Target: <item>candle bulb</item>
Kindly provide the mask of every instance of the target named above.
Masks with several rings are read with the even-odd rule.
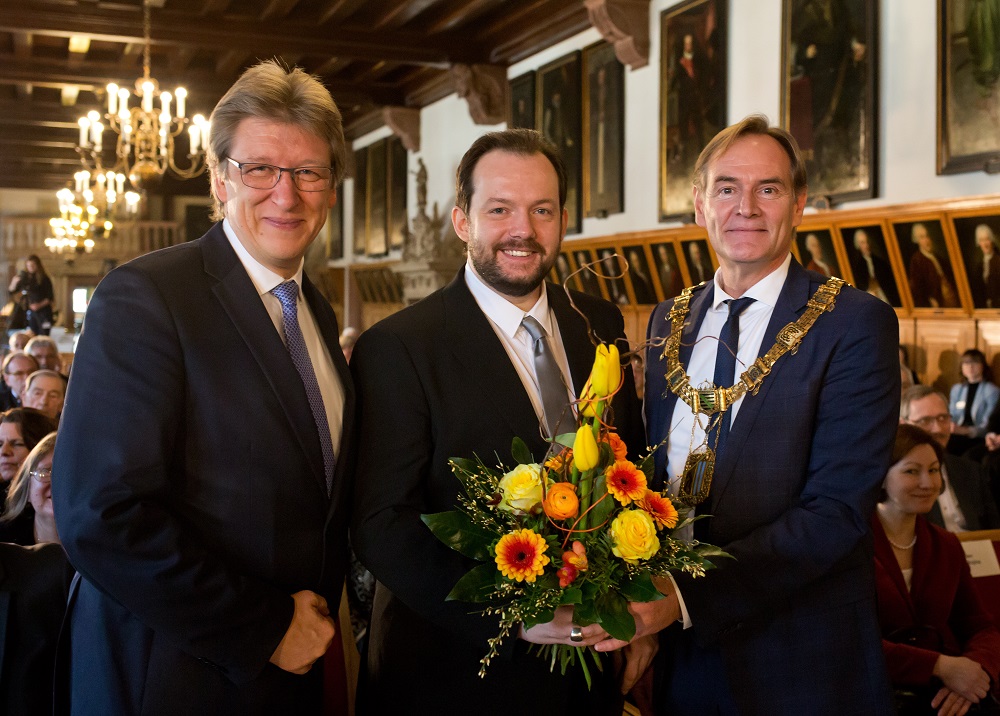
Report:
[[[153,97],[154,87],[151,82],[144,82],[142,85],[142,90],[143,94],[142,99],[142,110],[148,113],[153,113]]]
[[[121,195],[124,191],[125,173],[121,173],[116,175],[116,182],[117,192]]]
[[[91,126],[93,144],[96,152],[101,152],[102,148],[103,124],[100,122],[94,122]]]
[[[120,118],[124,119],[128,118],[129,114],[128,102],[130,95],[129,91],[124,88],[118,89],[118,99],[119,109],[118,113]]]
[[[161,122],[170,124],[170,113],[172,97],[169,92],[163,92],[160,96],[162,112],[161,113]]]
[[[175,92],[177,102],[176,103],[176,116],[180,119],[185,118],[185,106],[187,93],[186,89],[182,87],[178,87]]]
[[[89,171],[83,170],[81,173],[81,187],[80,191],[84,193],[89,192],[90,176],[91,176]]]
[[[198,154],[200,150],[200,126],[195,124],[194,124],[189,127],[190,147],[190,155]]]
[[[88,141],[90,124],[90,120],[86,117],[81,117],[78,122],[80,128],[79,141],[79,145],[84,148],[88,146]]]
[[[117,112],[118,96],[119,88],[117,84],[113,83],[109,83],[107,86],[108,110],[109,115],[115,115]]]

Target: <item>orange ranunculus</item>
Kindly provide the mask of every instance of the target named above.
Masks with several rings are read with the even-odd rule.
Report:
[[[605,471],[607,489],[621,504],[626,505],[643,497],[647,490],[646,475],[631,462],[626,460],[616,460],[616,462]]]
[[[578,429],[573,447],[575,465],[581,471],[587,471],[597,466],[599,462],[600,453],[591,427],[587,425],[583,425]]]
[[[551,485],[547,491],[543,506],[545,512],[551,519],[561,520],[575,517],[579,511],[579,500],[576,493],[576,486],[567,482],[558,482]]]
[[[678,513],[672,502],[669,498],[651,490],[647,490],[644,497],[637,502],[638,506],[645,511],[652,517],[658,528],[674,528],[678,520]]]
[[[530,529],[522,529],[502,536],[495,549],[496,556],[495,561],[499,569],[505,577],[518,581],[534,582],[537,576],[541,575],[550,560],[545,554],[547,547],[546,540]]]
[[[607,442],[611,448],[616,461],[622,460],[626,460],[627,456],[627,448],[623,440],[614,432],[609,431],[606,435],[604,442]]]

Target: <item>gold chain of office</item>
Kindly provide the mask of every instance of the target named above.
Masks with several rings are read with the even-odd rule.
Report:
[[[748,392],[756,396],[762,383],[780,357],[789,352],[795,354],[802,341],[820,315],[833,310],[836,298],[845,283],[843,279],[831,277],[817,289],[807,304],[807,310],[795,321],[787,324],[778,332],[775,343],[764,356],[759,356],[743,373],[733,386],[696,389],[691,386],[690,379],[679,360],[679,351],[684,323],[689,311],[694,288],[685,288],[677,298],[669,315],[672,323],[670,335],[665,344],[663,353],[666,363],[667,371],[665,375],[667,386],[682,401],[691,407],[693,412],[708,415],[723,413]]]

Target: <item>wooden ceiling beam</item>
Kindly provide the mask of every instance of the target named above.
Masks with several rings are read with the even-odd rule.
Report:
[[[438,0],[397,0],[395,6],[390,9],[375,23],[375,27],[382,28],[397,28],[402,27],[438,2]]]
[[[342,20],[349,17],[363,5],[368,0],[330,0],[329,4],[326,10],[322,12],[317,21],[319,25],[323,25],[335,19]]]
[[[445,67],[454,62],[483,62],[483,48],[460,42],[460,38],[442,35],[432,44],[423,33],[388,33],[383,30],[368,30],[341,26],[334,32],[312,23],[273,22],[263,23],[255,19],[230,16],[224,17],[225,33],[220,35],[217,27],[201,19],[175,11],[164,10],[153,14],[151,36],[153,44],[204,47],[226,47],[258,54],[265,47],[269,53],[295,52],[343,56],[371,61],[388,60],[411,64]],[[73,13],[54,10],[51,4],[25,0],[5,9],[0,15],[0,31],[27,32],[57,36],[86,35],[98,40],[123,43],[142,41],[142,27],[140,13],[96,7]]]
[[[270,0],[260,15],[260,21],[269,21],[275,19],[285,18],[295,7],[300,0]]]

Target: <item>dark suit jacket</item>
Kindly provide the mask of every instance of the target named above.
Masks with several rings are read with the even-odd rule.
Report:
[[[72,571],[60,545],[51,543],[27,547],[0,542],[0,713],[21,716],[51,716],[53,708],[53,677],[57,638],[65,610],[67,593]]]
[[[552,714],[577,713],[603,692],[596,683],[593,695],[573,680],[549,673],[547,663],[526,651],[512,634],[504,656],[493,661],[484,680],[478,679],[479,660],[488,652],[487,640],[498,633],[498,619],[479,616],[477,605],[446,601],[447,593],[474,564],[438,541],[420,520],[421,514],[455,509],[461,488],[448,465],[449,458],[479,456],[488,464],[513,465],[509,447],[515,435],[524,439],[535,458],[541,460],[547,448],[529,398],[499,338],[466,286],[463,269],[450,285],[374,326],[360,336],[351,360],[359,395],[360,443],[351,539],[359,557],[378,579],[368,658],[368,682],[359,698],[359,713],[498,714],[525,713],[527,697],[534,712]],[[548,285],[549,303],[557,319],[577,392],[588,378],[595,354],[583,320],[572,310],[562,289]],[[623,338],[623,320],[618,310],[603,300],[572,292],[573,300],[588,317],[596,334],[606,342]],[[616,422],[627,445],[642,451],[641,420],[631,375],[625,368],[625,382],[614,404]],[[571,702],[571,684],[575,684],[577,704]]]
[[[55,457],[55,471],[68,477],[53,489],[59,531],[71,561],[84,577],[71,611],[73,714],[244,714],[303,713],[318,707],[320,668],[300,678],[267,663],[293,616],[292,593],[308,588],[323,594],[335,614],[345,570],[350,454],[339,454],[332,498],[327,497],[319,438],[301,380],[251,281],[218,223],[201,239],[142,257],[107,274],[94,294],[76,355]],[[339,347],[335,313],[306,278],[302,289],[341,380],[346,397],[343,446],[351,444],[352,380]]]
[[[673,659],[666,678],[707,677],[703,689],[719,687],[699,666],[709,650],[717,650],[726,666],[728,686],[741,714],[804,714],[889,713],[888,691],[875,611],[871,540],[868,523],[888,464],[899,411],[898,322],[890,306],[846,285],[837,298],[834,310],[820,316],[795,353],[782,356],[756,394],[746,396],[718,459],[710,499],[698,510],[709,515],[706,540],[734,555],[702,578],[676,577],[692,621],[691,634],[680,633],[679,625],[664,631],[666,651]],[[800,316],[824,277],[808,272],[793,260],[761,345],[761,355],[771,348],[779,329]],[[676,399],[666,388],[661,348],[649,350],[646,379],[646,413],[650,444],[658,444],[667,434]],[[709,282],[693,299],[680,357],[685,367],[713,294],[714,282]],[[671,301],[659,305],[651,316],[649,332],[654,339],[669,334]],[[657,477],[665,475],[665,447],[657,455]],[[683,656],[677,644],[690,641]]]
[[[981,664],[991,678],[996,694],[1000,675],[1000,635],[973,582],[962,545],[955,536],[918,517],[916,529],[917,540],[913,555],[912,587],[908,590],[898,563],[879,520],[876,516],[872,521],[874,535],[879,616],[889,674],[894,686],[923,686],[933,683],[933,669],[939,655],[965,656]]]
[[[972,460],[946,453],[945,458],[945,467],[948,481],[953,489],[960,508],[966,520],[966,529],[970,531],[1000,528],[1000,514],[992,493],[989,475],[985,468]],[[943,528],[944,524],[940,506],[936,501],[926,518],[933,524]]]

